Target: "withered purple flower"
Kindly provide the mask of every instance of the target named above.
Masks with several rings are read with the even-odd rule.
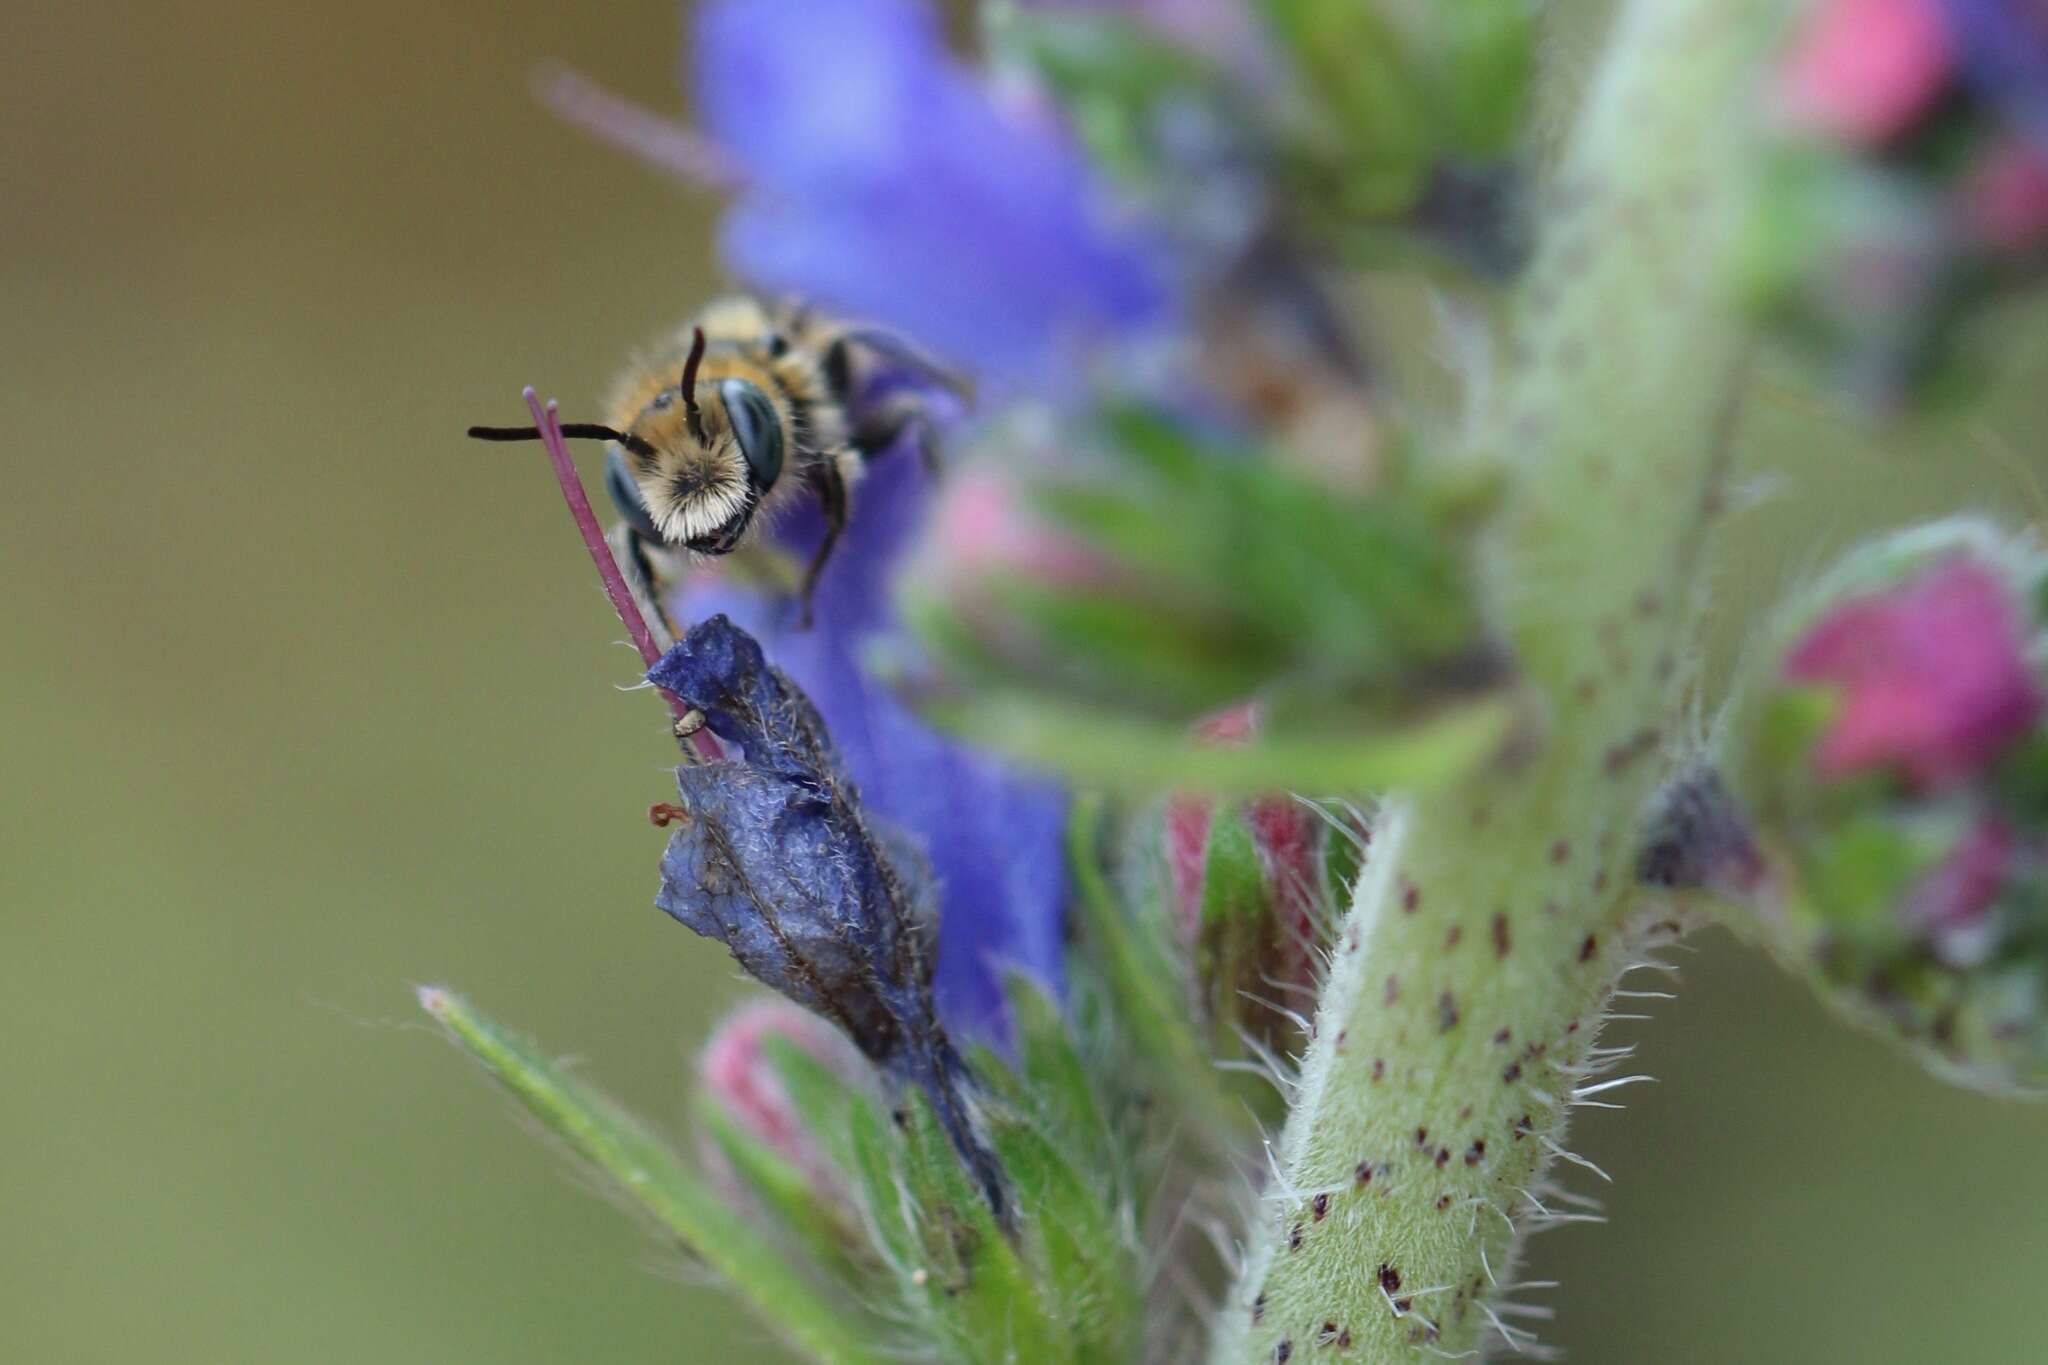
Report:
[[[880,459],[854,493],[858,507],[815,594],[816,622],[811,630],[796,629],[793,604],[709,572],[696,575],[674,604],[679,618],[693,621],[724,613],[773,651],[777,667],[811,699],[830,732],[842,768],[858,785],[865,811],[915,840],[934,871],[933,888],[944,925],[934,987],[942,1015],[957,1029],[981,1036],[1000,1035],[1005,1007],[999,976],[1006,969],[1023,969],[1056,988],[1062,976],[1061,920],[1069,889],[1062,849],[1068,800],[1060,786],[936,732],[867,667],[871,651],[906,645],[890,584],[931,499],[931,478],[909,451],[898,450]],[[805,513],[776,528],[773,538],[801,562],[823,533],[822,518]]]
[[[759,643],[721,614],[699,623],[649,671],[649,679],[701,711],[707,729],[743,751],[743,758],[677,769],[681,817],[663,859],[658,906],[698,933],[726,944],[743,969],[784,996],[840,1025],[864,1054],[893,1075],[924,1090],[941,1125],[999,1212],[1003,1209],[1002,1179],[995,1159],[974,1132],[965,1095],[967,1073],[937,1017],[931,987],[937,921],[928,871],[884,831],[871,826],[839,765],[822,722],[807,698],[766,660]]]

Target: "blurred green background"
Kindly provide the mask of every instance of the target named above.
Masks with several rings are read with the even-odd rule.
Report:
[[[450,982],[657,1117],[680,1115],[693,1043],[740,988],[725,958],[650,907],[659,844],[642,811],[664,792],[662,713],[617,689],[635,674],[537,454],[465,444],[466,422],[518,420],[522,381],[584,406],[628,348],[682,315],[715,284],[706,203],[556,128],[526,95],[534,62],[559,57],[651,102],[671,105],[678,16],[668,0],[630,0],[597,14],[546,3],[36,4],[11,8],[0,136],[0,378],[11,430],[0,502],[0,1035],[0,1360],[28,1362],[775,1360],[764,1336],[509,1121],[507,1104],[414,1017],[411,983]],[[1548,1335],[1579,1361],[2040,1360],[2048,1113],[1950,1092],[1830,1021],[1767,965],[1710,936],[1655,1023],[1622,1025],[1662,1083],[1578,1127],[1579,1147],[1618,1176],[1610,1225],[1539,1238],[1530,1275],[1564,1280]],[[2039,512],[2016,460],[2041,430],[2047,328],[2006,321],[2000,403],[1905,450],[1870,447],[1846,421],[1793,400],[1759,400],[1744,438],[1785,494],[1738,520],[1724,547],[1723,600],[1773,591],[1865,527],[1933,506]]]

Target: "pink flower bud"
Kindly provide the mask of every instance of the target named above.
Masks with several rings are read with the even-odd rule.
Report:
[[[1277,980],[1306,983],[1313,975],[1309,945],[1314,941],[1316,900],[1321,893],[1322,826],[1314,814],[1289,795],[1278,794],[1249,800],[1237,810],[1255,850],[1271,918],[1268,927],[1269,949],[1260,966]],[[1212,797],[1190,795],[1170,799],[1165,816],[1168,873],[1184,942],[1195,943],[1203,933],[1202,916],[1216,803]],[[1202,741],[1227,745],[1247,742],[1257,734],[1260,718],[1256,704],[1248,703],[1212,715],[1196,727]]]
[[[1995,254],[2014,255],[2048,247],[2048,160],[2035,145],[2014,137],[1994,144],[1977,159],[1965,176],[1961,192],[1961,214],[1965,228],[1975,240]]]
[[[1791,651],[1784,672],[1794,682],[1832,685],[1840,692],[1840,705],[1815,754],[1816,768],[1825,777],[1842,777],[1894,765],[1913,783],[1937,787],[1976,775],[2039,719],[2043,697],[2023,651],[2020,615],[2002,580],[1991,569],[1967,558],[1950,558],[1897,588],[1844,601],[1828,612]]]
[[[1953,58],[1936,0],[1824,0],[1799,37],[1779,80],[1778,97],[1787,118],[1797,126],[1860,145],[1882,144],[1903,132],[1931,109],[1950,77]]]
[[[1030,512],[1016,484],[991,468],[969,468],[948,482],[933,512],[932,568],[955,586],[971,589],[1017,576],[1057,586],[1085,587],[1113,579],[1114,567],[1081,544],[1060,534]]]
[[[781,1038],[805,1052],[835,1074],[856,1082],[867,1073],[864,1061],[840,1032],[810,1013],[781,999],[759,999],[743,1005],[721,1021],[702,1053],[699,1070],[701,1085],[729,1118],[745,1134],[804,1174],[813,1187],[838,1199],[844,1198],[845,1182],[795,1108],[764,1044],[770,1038]]]
[[[1926,876],[1908,898],[1903,912],[1908,927],[1931,942],[1940,957],[1956,966],[1974,965],[1987,955],[1996,941],[1990,912],[2004,889],[2019,844],[2013,828],[2002,819],[1987,815],[1958,844],[1947,859]]]

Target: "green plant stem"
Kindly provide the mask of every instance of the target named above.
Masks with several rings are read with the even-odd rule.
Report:
[[[616,1189],[748,1298],[762,1318],[812,1357],[830,1365],[880,1365],[889,1358],[858,1334],[857,1317],[825,1295],[739,1210],[726,1203],[666,1145],[606,1097],[577,1082],[452,993],[435,987],[419,990],[420,1005],[534,1116],[609,1180]]]
[[[1488,566],[1501,620],[1526,674],[1531,740],[1484,779],[1388,801],[1335,955],[1253,1243],[1218,1336],[1217,1365],[1471,1353],[1522,1338],[1521,1320],[1498,1315],[1522,1233],[1561,1212],[1539,1186],[1558,1153],[1575,1088],[1586,1083],[1607,996],[1647,944],[1627,927],[1637,822],[1671,722],[1702,540],[1716,512],[1748,335],[1725,269],[1742,197],[1743,157],[1774,0],[1634,0],[1624,11],[1545,212],[1539,255],[1517,301],[1506,377],[1481,425],[1488,447],[1514,471],[1504,527]]]

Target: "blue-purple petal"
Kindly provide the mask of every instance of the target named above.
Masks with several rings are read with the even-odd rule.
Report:
[[[1172,314],[1165,265],[1153,239],[1118,211],[1065,130],[1041,114],[1001,102],[948,53],[932,10],[915,0],[720,0],[704,9],[698,25],[693,85],[706,129],[748,169],[748,187],[725,222],[721,243],[727,260],[756,285],[801,294],[831,309],[894,327],[989,382],[1061,389],[1073,384],[1077,360],[1096,344],[1150,333]]]
[[[911,836],[926,852],[938,883],[941,928],[935,991],[942,1017],[968,1035],[1000,1033],[1003,1007],[999,976],[1005,967],[1020,967],[1056,986],[1061,978],[1061,921],[1068,890],[1063,848],[1066,799],[1057,783],[1033,777],[935,732],[863,668],[869,646],[897,639],[889,589],[892,572],[928,502],[928,477],[913,452],[903,448],[881,456],[855,491],[850,524],[817,588],[813,629],[797,630],[793,601],[740,589],[710,574],[687,589],[677,604],[683,620],[699,620],[721,611],[762,640],[774,664],[810,695],[867,812]],[[798,555],[806,554],[822,530],[814,515],[806,514],[777,529],[777,540]]]
[[[2048,7],[2023,0],[1940,0],[1946,21],[1953,35],[1966,79],[1977,95],[1997,108],[2042,155],[2048,155]]]

